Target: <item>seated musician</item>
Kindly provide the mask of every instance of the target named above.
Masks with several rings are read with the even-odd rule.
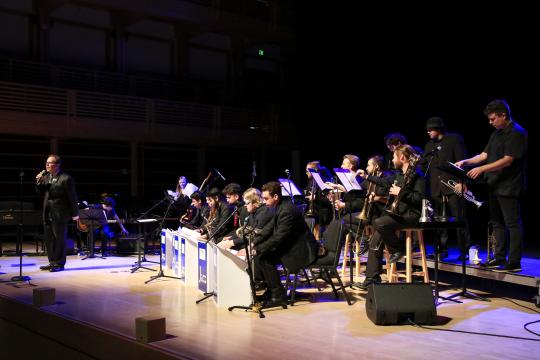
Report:
[[[184,215],[180,218],[180,222],[181,226],[185,226],[191,229],[200,228],[202,225],[205,217],[208,217],[208,208],[206,205],[204,192],[196,191],[190,195],[191,202],[190,206]]]
[[[206,195],[206,201],[209,208],[208,218],[203,223],[202,227],[196,230],[201,233],[203,239],[210,239],[215,242],[220,238],[224,236],[232,230],[233,224],[233,220],[231,215],[232,211],[230,207],[226,204],[222,198],[222,193],[216,188],[212,188]]]
[[[332,204],[324,194],[323,190],[318,187],[312,175],[311,171],[314,171],[320,175],[323,182],[329,182],[331,178],[331,175],[325,167],[321,165],[319,161],[310,161],[306,166],[306,174],[308,178],[308,182],[304,191],[305,196],[308,203],[308,207],[305,215],[315,219],[315,225],[313,228],[314,235],[318,238],[318,236],[324,227],[328,225],[332,219],[332,215],[333,209]]]
[[[279,182],[269,182],[262,187],[262,195],[266,206],[275,211],[274,218],[264,226],[260,234],[255,236],[254,242],[255,252],[255,267],[262,276],[267,285],[268,301],[264,304],[267,307],[286,305],[286,292],[281,283],[280,277],[276,266],[281,263],[289,272],[294,273],[315,261],[317,254],[317,244],[313,235],[310,231],[300,211],[288,201],[282,201],[281,186]]]
[[[124,226],[121,220],[115,211],[115,202],[113,198],[109,197],[103,197],[100,204],[92,206],[93,208],[102,209],[104,214],[103,218],[99,220],[99,224],[98,228],[94,230],[95,235],[100,236],[102,241],[101,250],[103,255],[106,251],[107,243],[111,244],[110,241],[118,236],[111,226],[111,223],[116,223],[120,231],[121,235],[128,235],[129,233]]]
[[[335,209],[339,213],[339,217],[343,217],[348,214],[360,211],[362,206],[363,191],[354,190],[345,194],[342,201],[338,198],[332,199]],[[350,170],[351,174],[350,176],[354,176],[360,165],[360,161],[358,156],[350,154],[348,154],[343,157],[341,168]],[[344,185],[327,182],[326,185],[340,192],[346,193]]]
[[[191,202],[190,197],[185,194],[184,191],[185,188],[188,183],[186,176],[179,176],[176,186],[175,192],[174,201],[171,206],[168,215],[172,218],[179,218],[185,214],[189,207]]]
[[[222,192],[225,196],[227,203],[231,209],[234,213],[233,218],[233,229],[225,236],[232,236],[235,230],[239,228],[243,223],[246,217],[249,215],[244,204],[242,197],[242,189],[240,185],[236,183],[230,183],[225,186]],[[221,241],[221,237],[218,241]]]
[[[248,236],[248,232],[256,232],[264,227],[272,218],[274,214],[272,210],[265,206],[263,201],[261,192],[255,188],[250,188],[243,193],[243,199],[245,211],[247,215],[244,219],[240,218],[241,227],[229,235],[225,236],[218,246],[225,249],[234,248],[239,249],[244,247],[245,236]]]
[[[362,175],[379,186],[389,188],[389,194],[393,196],[392,203],[395,207],[394,214],[387,213],[373,220],[374,233],[371,239],[366,270],[366,277],[363,283],[354,283],[359,288],[366,289],[373,283],[380,282],[381,264],[385,244],[391,253],[389,263],[397,262],[404,254],[404,244],[396,234],[396,230],[412,226],[417,223],[421,213],[422,200],[425,195],[425,181],[423,176],[416,168],[417,152],[409,145],[401,145],[395,149],[393,157],[393,165],[398,170],[386,178],[382,178],[364,173]]]

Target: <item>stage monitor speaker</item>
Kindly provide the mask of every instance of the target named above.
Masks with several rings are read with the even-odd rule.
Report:
[[[138,240],[140,243],[141,248],[141,252],[143,252],[143,243],[139,237],[137,236],[133,236],[131,237],[121,237],[117,239],[117,245],[116,250],[118,254],[136,254],[137,252],[137,248],[136,244]]]
[[[409,319],[415,323],[420,324],[435,324],[437,317],[435,303],[431,286],[427,284],[395,283],[387,284],[374,284],[369,288],[366,300],[366,312],[369,319],[375,324],[380,325],[409,324]]]

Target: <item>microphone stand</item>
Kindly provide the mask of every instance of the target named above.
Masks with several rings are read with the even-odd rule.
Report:
[[[23,181],[24,173],[22,170],[19,174],[20,181],[20,187],[19,196],[20,202],[19,207],[20,205],[19,212],[19,222],[17,227],[17,231],[19,254],[19,276],[15,276],[11,278],[11,281],[17,282],[20,281],[30,281],[31,277],[22,275],[22,261],[24,229],[23,214]]]
[[[163,277],[177,279],[181,279],[180,277],[176,277],[167,275],[164,274],[162,266],[162,259],[163,253],[161,244],[160,243],[159,262],[159,270],[157,275],[151,276],[149,280],[145,281],[145,285],[152,281],[158,278]],[[171,200],[162,219],[159,226],[159,233],[161,236],[161,233],[163,226],[165,220],[172,205],[175,201],[173,200],[172,202]],[[162,201],[169,198],[167,195]]]
[[[266,318],[262,311],[264,307],[263,303],[257,301],[256,288],[255,284],[253,267],[251,258],[252,246],[251,236],[245,236],[251,234],[255,231],[255,227],[247,234],[243,232],[242,237],[245,245],[244,248],[246,252],[247,271],[248,273],[250,285],[252,299],[252,303],[248,306],[235,305],[228,308],[228,311],[231,311],[235,309],[242,309],[246,311],[249,310],[258,314],[260,318]]]

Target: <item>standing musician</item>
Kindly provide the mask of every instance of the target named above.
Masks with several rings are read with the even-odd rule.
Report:
[[[44,194],[43,216],[45,240],[49,264],[45,266],[40,267],[41,270],[46,270],[53,272],[63,271],[66,261],[66,247],[67,225],[70,220],[78,220],[78,203],[74,180],[71,176],[61,170],[62,160],[60,156],[51,153],[46,160],[46,170],[39,173],[36,177],[36,185],[37,191]]]
[[[461,192],[461,185],[458,180],[450,174],[439,169],[439,166],[445,165],[448,162],[454,163],[459,160],[465,158],[466,154],[464,141],[461,135],[453,133],[447,133],[445,124],[442,118],[438,117],[430,117],[426,123],[426,130],[430,139],[426,144],[424,148],[424,154],[426,154],[421,161],[420,167],[426,174],[429,185],[430,197],[434,210],[436,216],[440,216],[448,210],[449,215],[465,222],[465,227],[459,229],[458,244],[461,251],[458,260],[462,260],[462,256],[468,257],[467,253],[471,243],[468,224],[465,214],[465,209],[457,194]],[[440,237],[440,260],[448,257],[448,230],[442,230],[437,232]],[[454,191],[449,186],[450,183],[456,183]],[[449,185],[441,183],[444,182]]]
[[[389,194],[394,197],[390,209],[394,209],[394,213],[387,213],[373,220],[374,233],[371,239],[366,270],[365,282],[353,284],[359,288],[366,289],[373,283],[377,283],[381,281],[380,275],[383,252],[383,246],[386,245],[391,253],[389,263],[397,262],[403,255],[404,243],[396,236],[396,230],[408,227],[417,223],[421,213],[422,200],[425,195],[425,183],[423,175],[416,170],[416,163],[419,156],[411,145],[401,145],[396,148],[393,155],[393,165],[398,171],[385,178],[377,177],[363,173],[367,180],[385,188],[389,188]]]
[[[462,160],[455,164],[459,166],[484,164],[476,167],[467,172],[467,176],[475,180],[484,174],[489,190],[490,222],[493,226],[493,234],[496,240],[495,258],[488,262],[485,266],[503,272],[521,272],[521,263],[523,240],[523,228],[520,214],[521,198],[525,194],[526,174],[526,164],[528,141],[528,132],[512,119],[509,106],[505,100],[494,100],[485,107],[484,114],[495,129],[482,153],[468,159]],[[508,259],[506,262],[506,248],[508,241]]]

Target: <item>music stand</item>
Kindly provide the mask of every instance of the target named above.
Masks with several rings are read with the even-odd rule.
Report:
[[[80,260],[84,260],[90,258],[96,258],[94,251],[94,235],[95,223],[97,220],[98,225],[102,222],[106,222],[105,215],[102,208],[89,208],[87,209],[81,209],[79,212],[79,221],[83,222],[89,222],[89,226],[90,228],[88,233],[87,240],[88,252],[86,256]],[[102,253],[100,258],[105,259],[107,258],[103,256],[104,252],[102,248]]]
[[[163,271],[162,259],[163,255],[162,246],[159,247],[160,250],[159,253],[159,270],[157,275],[151,276],[149,280],[145,281],[145,285],[152,281],[158,278],[163,277],[177,279],[181,279],[180,277],[176,277],[168,275],[165,275]],[[163,202],[165,200],[169,200],[169,204],[161,221],[159,226],[159,230],[158,234],[161,234],[161,232],[163,228],[163,224],[173,203],[175,202],[174,198],[172,198],[167,195],[166,196],[163,200],[162,199],[159,203]],[[156,204],[154,207],[157,206]]]
[[[155,219],[137,219],[139,233],[136,242],[136,248],[138,259],[130,270],[131,274],[140,269],[144,269],[152,271],[157,271],[157,270],[142,266],[141,263],[144,262],[148,262],[157,263],[155,262],[146,260],[145,253],[144,251],[146,247],[145,234],[142,230],[142,224],[154,222],[158,221]],[[141,243],[141,239],[143,243],[142,250],[140,245]],[[140,237],[142,233],[142,238]]]
[[[461,232],[457,231],[458,244],[460,245],[460,252],[462,260],[462,284],[461,291],[448,297],[449,300],[458,297],[463,297],[475,300],[486,301],[491,301],[488,299],[480,296],[467,290],[466,283],[466,251],[462,245]],[[467,172],[451,162],[447,161],[447,163],[437,166],[438,169],[455,177],[462,185],[467,180],[472,180],[467,176]],[[464,189],[461,185],[461,192],[458,196],[460,204],[460,209],[459,220],[463,220],[463,210],[465,206],[464,195]]]

